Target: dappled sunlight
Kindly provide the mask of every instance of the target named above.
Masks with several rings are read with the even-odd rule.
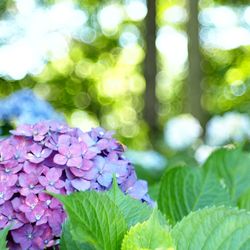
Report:
[[[96,121],[108,128],[117,130],[119,137],[126,139],[131,138],[130,142],[148,133],[143,117],[145,82],[143,71],[143,66],[147,50],[144,39],[145,33],[144,26],[148,11],[145,0],[127,0],[123,2],[108,2],[98,5],[91,5],[70,0],[48,4],[37,2],[33,0],[21,1],[15,0],[1,17],[0,26],[0,74],[5,81],[20,81],[16,84],[6,86],[0,83],[0,96],[6,96],[16,89],[26,87],[32,88],[38,96],[47,100],[59,111],[65,113],[67,120],[73,123],[88,124],[88,120]],[[249,7],[240,6],[214,5],[202,2],[199,16],[201,49],[204,59],[201,67],[204,72],[202,104],[209,113],[220,113],[242,105],[247,98],[249,91],[249,43]],[[156,81],[156,96],[159,104],[157,108],[159,126],[161,130],[167,120],[177,114],[184,112],[186,93],[185,85],[188,73],[188,39],[186,25],[188,14],[184,1],[172,1],[157,5],[157,25],[156,44],[158,60],[158,67]],[[146,138],[140,145],[147,145]],[[77,122],[77,114],[83,117]]]

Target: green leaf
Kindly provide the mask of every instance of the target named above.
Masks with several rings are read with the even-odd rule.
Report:
[[[63,250],[72,250],[70,249],[79,250],[91,250],[95,249],[86,244],[80,242],[73,239],[70,229],[70,225],[71,227],[69,220],[67,220],[63,225],[63,230],[62,235],[60,239],[60,249]]]
[[[194,211],[207,206],[216,205],[230,204],[230,197],[228,192],[226,188],[218,181],[214,175],[210,173],[206,173],[203,169],[196,167],[176,167],[170,169],[166,171],[161,181],[161,184],[159,196],[159,207],[161,211],[165,214],[172,224],[174,224],[192,211]]]
[[[127,225],[122,213],[112,200],[106,194],[93,191],[87,192],[80,192],[74,193],[68,196],[58,195],[52,194],[57,198],[63,203],[67,213],[69,217],[70,222],[72,226],[70,228],[71,234],[75,240],[88,244],[94,247],[94,249],[101,250],[116,250],[120,249],[122,239],[124,235],[127,230]]]
[[[10,228],[8,227],[7,227],[2,230],[0,230],[0,249],[3,250],[7,250],[8,248],[6,247],[7,241],[6,243],[6,238]]]
[[[235,208],[217,207],[210,208],[207,208],[191,213],[175,226],[172,231],[172,235],[178,250],[185,250],[189,249],[195,250],[228,249],[239,250],[250,249],[250,214],[244,210],[239,210]]]
[[[250,211],[250,189],[248,190],[239,198],[238,203],[239,208],[245,209]]]
[[[148,192],[151,198],[155,200],[156,200],[158,199],[160,187],[160,183],[158,182],[154,184],[149,186],[149,190]]]
[[[109,197],[116,205],[120,210],[124,217],[127,223],[129,228],[139,222],[143,222],[149,218],[153,210],[150,206],[137,200],[130,197],[130,196],[126,195],[122,192],[118,186],[115,178],[114,177],[112,188],[106,193]]]
[[[161,220],[160,220],[158,211],[155,209],[149,220],[142,223],[137,224],[131,228],[127,235],[125,236],[123,241],[121,250],[152,250],[159,249],[165,250],[169,249],[174,249],[174,244],[168,226],[161,224]]]
[[[230,195],[232,200],[236,203],[240,196],[247,191],[250,187],[250,167],[249,163],[250,161],[250,157],[249,153],[244,152],[239,148],[234,149],[221,149],[216,151],[212,154],[204,165],[204,170],[208,173],[214,173],[229,189]]]

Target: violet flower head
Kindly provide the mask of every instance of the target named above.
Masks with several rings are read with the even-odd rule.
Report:
[[[113,138],[113,133],[100,128],[95,128],[88,132],[83,132],[77,128],[70,128],[66,124],[53,121],[45,121],[32,125],[21,125],[16,130],[11,131],[12,135],[7,139],[0,141],[0,229],[12,225],[8,238],[8,246],[10,250],[19,249],[43,249],[55,246],[60,238],[63,222],[67,216],[61,203],[44,191],[67,195],[73,192],[89,190],[104,191],[111,188],[114,175],[116,177],[119,188],[126,194],[151,205],[152,201],[147,193],[147,183],[137,178],[133,167],[123,155],[124,146]]]
[[[58,139],[58,154],[56,154],[54,158],[54,162],[59,165],[66,165],[70,167],[74,167],[73,166],[77,167],[81,166],[83,158],[81,156],[81,147],[79,143],[69,136],[67,135],[61,135]]]
[[[60,178],[62,174],[62,170],[60,169],[54,168],[50,168],[45,175],[46,176],[41,176],[39,177],[39,181],[43,187],[45,187],[47,191],[55,193],[61,193],[60,190],[61,189],[63,188],[65,184],[63,180],[60,179]]]
[[[51,150],[47,148],[42,148],[44,147],[38,144],[34,144],[30,147],[30,151],[27,155],[27,159],[32,163],[40,163],[44,161],[46,157],[47,158],[50,155],[52,151]]]

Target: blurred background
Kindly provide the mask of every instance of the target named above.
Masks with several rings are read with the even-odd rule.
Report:
[[[33,123],[38,120],[49,119],[65,120],[72,126],[77,126],[84,130],[99,126],[116,131],[116,137],[130,149],[128,155],[137,165],[141,165],[156,176],[168,164],[179,164],[183,161],[194,164],[202,163],[215,148],[232,142],[241,143],[250,139],[250,6],[248,0],[157,0],[84,0],[0,0],[0,123],[2,135],[6,135],[9,128],[21,123]]]

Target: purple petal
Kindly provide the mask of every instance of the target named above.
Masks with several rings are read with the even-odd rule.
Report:
[[[25,224],[29,222],[26,218],[24,213],[16,213],[16,216],[20,223],[21,222],[23,224]]]
[[[53,210],[54,209],[63,206],[61,204],[57,199],[53,198],[52,198],[50,206]]]
[[[61,145],[63,144],[69,146],[71,142],[71,136],[67,135],[63,135],[59,136],[58,140],[58,144]]]
[[[25,188],[21,188],[20,191],[19,191],[22,196],[26,196],[30,194],[31,192],[31,190],[27,187],[23,187]]]
[[[85,191],[89,189],[90,187],[90,181],[89,181],[82,179],[78,178],[73,180],[72,179],[71,183],[74,188],[80,191]]]
[[[19,208],[21,212],[26,213],[30,212],[31,210],[32,209],[28,206],[24,204],[22,204],[22,206],[21,204]]]
[[[5,193],[5,198],[4,198],[6,202],[8,200],[13,196],[14,192],[13,188],[9,187],[8,187]]]
[[[58,142],[57,144],[58,140],[58,135],[56,134],[52,134],[52,135],[46,138],[45,142],[45,146],[51,149],[56,150],[58,149]]]
[[[49,181],[53,181],[55,182],[60,178],[62,174],[62,170],[57,168],[51,168],[46,174],[46,176]]]
[[[105,187],[109,187],[112,182],[112,174],[108,173],[104,173],[104,174],[99,176],[97,179],[98,183]]]
[[[0,215],[0,229],[3,229],[6,225],[8,222],[8,221],[7,217]]]
[[[13,209],[18,212],[19,210],[19,208],[21,204],[21,199],[18,197],[14,197],[16,198],[12,199],[12,201],[11,201]]]
[[[1,183],[5,183],[6,186],[10,187],[15,185],[17,181],[18,177],[17,175],[13,174],[7,174],[4,172],[0,172],[0,181]]]
[[[45,136],[43,135],[38,135],[40,134],[33,136],[34,141],[35,141],[39,142],[43,140]]]
[[[65,156],[69,154],[70,153],[69,150],[69,146],[64,144],[62,144],[58,146],[58,151],[60,154]]]
[[[79,144],[74,144],[70,146],[69,149],[70,153],[75,156],[81,156],[82,150],[81,145]]]
[[[70,170],[73,175],[74,176],[78,177],[82,177],[86,174],[83,172],[86,172],[80,169],[75,167],[71,167]]]
[[[82,169],[88,171],[86,170],[90,170],[93,166],[94,163],[92,161],[88,160],[83,160]]]
[[[54,186],[58,189],[60,189],[64,187],[65,185],[64,181],[60,180],[58,180],[55,184]]]
[[[66,194],[70,194],[75,191],[71,183],[72,182],[66,179],[65,184]]]
[[[10,220],[8,224],[7,225],[7,226],[11,226],[11,230],[17,229],[24,225],[25,224],[21,222],[17,219],[14,219]]]
[[[37,196],[38,195],[33,194],[29,194],[26,198],[25,200],[25,204],[30,207],[33,207],[37,205],[39,201],[39,200]]]
[[[41,157],[45,159],[46,157],[47,159],[48,155],[49,157],[52,152],[52,150],[46,148],[42,150],[41,153]]]
[[[94,167],[98,168],[98,170],[102,170],[104,167],[105,163],[105,159],[103,157],[99,156],[97,156],[94,161]]]
[[[39,122],[41,123],[36,123],[38,124],[34,125],[33,131],[34,139],[35,141],[35,136],[39,136],[37,135],[43,136],[49,131],[49,127],[48,124],[47,124],[43,122]]]
[[[75,177],[70,170],[70,168],[66,168],[65,170],[66,176],[66,182],[68,179],[71,180],[75,178]]]
[[[56,154],[53,159],[54,163],[58,164],[59,165],[65,165],[67,161],[67,159],[64,155],[58,154]]]
[[[46,188],[47,191],[53,193],[59,194],[60,192],[61,191],[53,186],[48,185]]]
[[[74,157],[70,159],[69,159],[67,163],[67,166],[72,167],[79,167],[80,168],[82,164],[82,157]]]
[[[7,183],[9,187],[14,186],[16,183],[18,179],[18,176],[16,175],[9,175],[8,182],[9,183]]]
[[[23,174],[23,173],[19,175],[19,183],[21,187],[26,187],[30,185],[31,185],[35,186],[38,182],[38,179],[36,175],[32,173],[30,174]]]
[[[84,173],[83,178],[87,180],[92,180],[97,178],[98,174],[98,170],[95,168],[91,168],[91,169],[87,171],[83,171]]]
[[[32,234],[33,230],[32,226],[29,224],[27,224],[16,230],[11,231],[11,232],[14,242],[19,243],[20,243],[23,249],[28,249],[31,245],[31,241],[28,239],[27,234],[30,233]]]
[[[136,182],[137,178],[134,169],[130,174],[126,180],[127,181],[123,183],[122,186],[124,189],[124,191],[133,186]]]
[[[41,219],[40,219],[36,222],[36,226],[38,226],[44,224],[48,222],[48,218],[46,216],[42,216]]]
[[[38,144],[33,144],[30,148],[30,150],[33,154],[37,156],[38,155],[40,155],[42,150],[42,146],[41,146]]]
[[[84,155],[84,158],[87,159],[93,159],[99,152],[100,154],[100,150],[98,148],[94,147],[93,147],[88,150],[87,151]]]
[[[44,188],[42,185],[36,185],[34,189],[30,191],[35,194],[38,194],[45,189]]]
[[[45,212],[45,208],[40,204],[38,205],[33,209],[32,213],[34,214],[36,221],[39,221],[41,219]]]
[[[90,137],[88,133],[82,133],[80,136],[81,141],[82,141],[87,144],[88,147],[90,147],[94,145],[95,145],[95,141]]]
[[[16,130],[11,130],[11,132],[10,130],[11,134],[19,136],[28,136],[28,137],[32,136],[32,125],[25,125],[27,124],[19,126]]]
[[[12,203],[9,201],[6,202],[2,205],[0,210],[3,215],[8,216],[13,214],[13,210]]]
[[[88,149],[88,148],[87,144],[82,141],[80,142],[81,152],[81,153],[85,153]]]
[[[103,150],[109,146],[109,141],[106,139],[100,139],[102,140],[98,141],[97,146],[98,149]]]
[[[41,175],[41,174],[44,170],[45,167],[42,165],[38,165],[34,163],[32,163],[28,161],[26,161],[23,166],[24,173],[25,171],[27,174],[31,174],[32,173],[36,175],[37,176]]]
[[[12,168],[11,170],[13,174],[15,174],[19,172],[23,167],[23,165],[22,164],[18,164],[18,165]]]
[[[145,194],[146,194],[148,190],[147,183],[146,181],[138,180],[134,185],[127,190],[127,193],[132,197],[136,199],[142,199]]]
[[[37,164],[42,162],[44,160],[42,158],[38,158],[33,155],[32,153],[28,153],[26,157],[26,159],[30,161],[32,163],[36,163]]]
[[[54,243],[54,239],[53,241],[54,236],[51,229],[48,225],[43,225],[43,230],[42,228],[43,233],[38,237],[34,240],[35,243],[37,247],[37,249],[46,249],[53,246],[55,242]]]
[[[46,187],[47,186],[49,182],[45,176],[40,176],[38,177],[40,184],[44,187]]]
[[[50,226],[52,229],[53,234],[57,236],[57,235],[59,236],[61,232],[62,226],[61,228],[62,223],[64,220],[64,218],[62,212],[59,211],[61,210],[54,210],[50,212],[52,213],[51,214],[48,218],[48,221]]]
[[[44,161],[43,157],[42,159],[41,156],[37,156],[31,153],[28,153],[26,157],[27,161],[28,160],[32,163],[33,163],[37,164],[42,162],[43,161]]]

